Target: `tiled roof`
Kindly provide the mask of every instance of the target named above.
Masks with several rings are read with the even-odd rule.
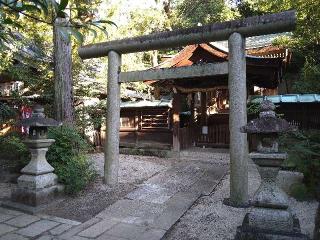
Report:
[[[264,47],[272,44],[273,41],[277,38],[283,36],[288,36],[291,34],[289,33],[279,33],[277,34],[273,34],[265,35],[250,37],[246,38],[246,49],[251,49]],[[228,41],[219,41],[215,42],[212,42],[211,44],[227,52],[228,52]]]
[[[307,103],[320,102],[320,94],[287,94],[285,95],[279,95],[269,96],[265,96],[267,100],[269,100],[273,102],[274,103]],[[259,103],[263,100],[264,96],[251,96],[249,100],[249,102],[254,103]]]
[[[129,102],[122,102],[120,105],[121,108],[134,108],[151,107],[167,107],[172,108],[172,100],[167,100],[162,99],[162,100],[147,101],[145,100],[141,101]]]

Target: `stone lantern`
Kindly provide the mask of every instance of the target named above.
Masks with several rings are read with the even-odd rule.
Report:
[[[277,118],[274,111],[275,107],[271,101],[265,100],[261,104],[259,118],[252,120],[245,126],[240,129],[243,133],[256,134],[258,141],[257,152],[250,153],[249,156],[257,166],[261,179],[261,183],[251,202],[251,208],[243,220],[242,226],[238,227],[235,239],[257,240],[263,239],[267,240],[272,239],[282,240],[301,239],[310,239],[301,233],[299,221],[292,213],[288,205],[288,198],[285,192],[278,187],[276,181],[277,176],[283,161],[287,158],[287,154],[279,152],[278,147],[278,134],[294,130],[294,128],[284,119]]]
[[[54,169],[46,160],[46,155],[49,146],[53,144],[55,140],[47,138],[48,127],[53,126],[59,126],[60,124],[55,119],[45,118],[44,109],[41,105],[37,105],[33,108],[33,112],[31,118],[21,120],[20,124],[25,127],[29,127],[29,133],[28,137],[24,142],[28,147],[31,153],[31,160],[21,171],[22,175],[17,179],[17,189],[12,191],[11,200],[8,204],[12,207],[20,209],[29,212],[36,212],[41,209],[43,205],[48,204],[61,187],[57,186],[57,175],[53,173]]]

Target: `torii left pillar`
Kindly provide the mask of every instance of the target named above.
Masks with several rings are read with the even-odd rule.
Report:
[[[108,79],[107,92],[108,96],[107,105],[106,133],[105,152],[105,161],[104,182],[109,185],[116,185],[118,182],[119,156],[119,148],[120,112],[120,87],[119,76],[121,68],[121,55],[113,50],[108,53]]]

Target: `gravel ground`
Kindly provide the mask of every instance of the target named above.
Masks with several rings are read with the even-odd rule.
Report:
[[[96,180],[87,187],[75,197],[63,196],[58,199],[53,203],[42,213],[83,222],[88,220],[113,203],[122,198],[137,187],[137,185],[143,182],[154,175],[171,167],[176,161],[173,159],[169,159],[146,156],[120,155],[119,184],[114,187],[110,187],[104,184],[103,183],[104,156],[102,153],[87,155],[92,161],[99,175]],[[0,183],[0,201],[10,197],[11,189],[15,187],[17,184],[5,183]]]
[[[122,198],[137,187],[137,185],[143,182],[152,176],[167,169],[174,163],[174,159],[162,159],[155,157],[138,156],[128,155],[120,155],[119,180],[119,184],[114,187],[110,187],[104,184],[103,183],[104,155],[100,153],[88,155],[93,162],[99,176],[98,178],[83,191],[74,197],[67,197],[65,196],[49,207],[44,213],[47,214],[83,222],[88,220],[118,200]]]
[[[241,225],[245,214],[248,209],[241,209],[229,207],[222,204],[223,199],[229,196],[229,174],[222,181],[216,190],[211,195],[200,198],[186,213],[172,229],[168,232],[164,238],[166,240],[180,239],[187,240],[210,240],[233,239],[235,235],[237,226]],[[318,204],[316,201],[304,202],[299,202],[290,197],[289,200],[290,207],[300,220],[302,232],[312,236],[316,211]],[[258,187],[260,182],[260,178],[256,169],[254,166],[250,166],[249,179],[249,192],[251,197]]]
[[[200,152],[183,153],[180,160],[143,156],[121,155],[120,160],[119,182],[118,186],[112,188],[104,185],[102,181],[104,160],[102,153],[94,154],[89,155],[98,171],[99,177],[76,197],[63,197],[49,207],[44,213],[83,222],[91,218],[107,207],[123,197],[128,193],[132,191],[140,184],[149,178],[160,172],[164,171],[174,166],[180,161],[213,161],[218,165],[228,165],[229,155],[227,151],[221,151],[204,149]],[[182,240],[233,239],[237,226],[241,225],[242,221],[247,209],[239,209],[226,206],[222,204],[222,200],[229,196],[229,175],[227,175],[211,195],[202,197],[195,203],[166,235],[164,240]],[[297,215],[300,221],[302,232],[307,233],[311,237],[314,227],[314,223],[315,215],[318,204],[316,201],[306,202],[299,202],[290,197],[290,206]],[[250,164],[249,179],[249,192],[251,197],[261,182],[255,166]],[[10,187],[14,187],[14,184],[0,183],[0,200],[10,196]]]

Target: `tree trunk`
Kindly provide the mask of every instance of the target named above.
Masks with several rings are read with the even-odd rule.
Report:
[[[153,50],[152,53],[152,66],[154,67],[158,65],[159,64],[158,61],[158,50]]]
[[[54,87],[55,93],[54,100],[54,104],[55,116],[56,120],[60,121],[69,126],[73,126],[74,120],[73,92],[72,69],[71,41],[69,36],[66,35],[62,30],[63,27],[68,25],[68,20],[63,18],[57,18],[54,25],[53,37],[54,43],[54,80],[55,82]]]

